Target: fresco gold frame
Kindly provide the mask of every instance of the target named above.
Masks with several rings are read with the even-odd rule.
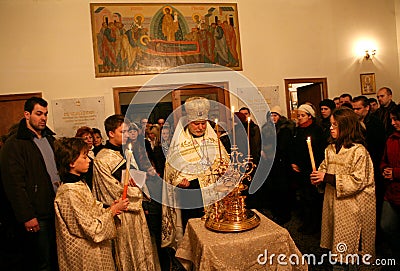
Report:
[[[206,63],[215,64],[237,70],[242,70],[242,62],[240,42],[238,12],[236,3],[209,3],[205,4],[189,3],[172,3],[168,4],[156,3],[90,3],[95,73],[95,77],[124,76],[154,74],[165,72],[172,68],[187,64],[200,63]],[[179,68],[179,72],[187,71]]]

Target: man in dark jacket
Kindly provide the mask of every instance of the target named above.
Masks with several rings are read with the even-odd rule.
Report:
[[[374,172],[379,174],[379,167],[382,157],[386,141],[384,124],[377,117],[370,113],[370,107],[368,99],[364,96],[358,96],[353,99],[352,103],[354,112],[358,115],[361,122],[364,123],[366,130],[365,138],[367,144],[367,148],[371,156],[374,166],[378,171]]]
[[[377,94],[377,98],[380,105],[380,107],[376,110],[374,114],[381,120],[384,125],[386,133],[386,137],[389,137],[394,131],[394,129],[392,125],[390,117],[390,112],[395,108],[396,104],[392,99],[392,91],[389,87],[383,87],[378,90]]]
[[[1,174],[6,196],[11,204],[18,226],[16,230],[21,238],[20,246],[23,259],[21,258],[22,270],[57,270],[57,258],[55,242],[54,209],[53,203],[59,182],[53,151],[54,133],[46,126],[48,113],[47,102],[41,98],[33,97],[24,102],[24,118],[20,122],[17,133],[9,138],[4,145],[0,154]]]
[[[263,185],[260,193],[264,196],[263,198],[267,208],[271,210],[273,217],[272,219],[277,223],[282,225],[290,220],[291,214],[291,205],[294,201],[294,195],[290,188],[290,177],[291,167],[289,157],[293,142],[293,132],[295,127],[295,123],[283,116],[282,109],[278,106],[274,106],[267,114],[267,122],[262,127],[262,158],[272,163],[272,167],[266,180]],[[268,139],[273,137],[276,132],[276,145],[275,156],[270,156],[273,151],[271,149],[271,145]],[[275,127],[275,131],[272,131],[268,122],[272,121]]]
[[[373,163],[374,169],[376,199],[377,225],[377,241],[380,242],[380,221],[383,199],[384,188],[381,174],[379,169],[385,146],[386,137],[384,125],[375,115],[370,113],[370,107],[368,98],[364,96],[358,96],[353,99],[352,103],[354,112],[358,115],[360,120],[365,126],[366,130],[365,134],[365,138],[367,145],[367,149],[371,157]]]

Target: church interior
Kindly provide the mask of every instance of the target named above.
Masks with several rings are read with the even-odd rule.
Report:
[[[180,115],[172,115],[189,97],[202,96],[226,106],[225,112],[215,109],[210,111],[211,120],[219,118],[229,122],[230,108],[252,108],[252,119],[261,127],[266,121],[266,115],[270,108],[280,106],[282,115],[294,120],[296,110],[303,99],[317,103],[324,99],[333,99],[346,92],[354,97],[364,95],[368,98],[377,98],[377,92],[382,86],[392,89],[392,101],[400,103],[400,0],[251,0],[217,1],[205,0],[200,4],[217,5],[220,9],[203,11],[199,2],[179,0],[168,3],[159,0],[121,1],[57,0],[0,0],[0,26],[2,30],[0,74],[0,134],[5,134],[13,124],[23,117],[23,104],[30,96],[39,96],[48,101],[49,112],[47,125],[58,136],[73,137],[77,128],[84,125],[100,128],[105,142],[104,120],[112,114],[123,114],[138,125],[144,117],[154,124],[161,117],[176,126]],[[258,207],[256,212],[264,222],[258,231],[279,231],[283,239],[277,240],[275,250],[289,251],[295,255],[312,253],[319,257],[329,251],[320,248],[320,233],[306,235],[298,231],[299,221],[297,215],[279,226],[271,221],[273,216],[270,211]],[[105,40],[99,40],[104,24],[114,23],[125,31],[135,31],[136,40],[125,40],[127,47],[125,64],[115,64],[122,55],[106,56]],[[202,46],[197,35],[204,29],[218,28],[217,16],[227,21],[234,38],[226,44],[228,52],[221,52],[216,42],[212,47]],[[321,265],[315,264],[275,270],[332,270],[331,264],[325,262]],[[112,6],[135,4],[129,23]],[[221,264],[212,269],[211,260],[206,260],[194,270],[224,270]],[[223,65],[200,67],[178,67],[198,62]],[[253,250],[250,257],[264,259],[263,250]],[[256,243],[260,241],[249,230],[244,233]],[[209,239],[224,235],[214,228]],[[378,267],[362,266],[360,270],[382,270]],[[241,246],[233,238],[227,246]],[[265,263],[251,268],[262,271]],[[303,92],[304,87],[311,85],[317,87]],[[170,21],[167,31],[164,20],[167,16]],[[233,255],[219,255],[221,261]],[[199,231],[208,231],[194,223],[193,228],[200,227]],[[247,261],[241,254],[236,260]],[[252,245],[247,245],[246,252],[253,249]],[[155,4],[160,6],[156,9],[148,11]],[[180,5],[187,5],[178,13]],[[185,246],[191,242],[187,237]],[[217,40],[215,29],[213,39]]]

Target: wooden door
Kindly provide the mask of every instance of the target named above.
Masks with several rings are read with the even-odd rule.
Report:
[[[315,83],[313,84],[312,84],[300,87],[297,88],[298,105],[300,105],[306,102],[311,102],[317,109],[322,98],[322,84],[320,83]]]
[[[307,100],[316,102],[316,107],[322,99],[328,98],[327,78],[298,78],[296,79],[284,79],[285,87],[286,101],[288,116],[292,119],[296,118],[296,108],[300,105],[300,101],[298,100],[297,106],[294,108],[291,102],[291,91],[289,90],[293,84],[320,84],[320,88],[317,88],[315,94],[308,94],[301,97],[302,101],[307,101]],[[311,98],[309,98],[315,95],[320,98],[319,100]],[[297,99],[298,98],[298,94],[297,87],[296,92]]]
[[[180,106],[183,105],[188,98],[196,96],[203,97],[207,98],[208,100],[215,101],[226,106],[226,107],[230,108],[230,104],[229,93],[227,89],[227,85],[224,84],[220,86],[199,84],[187,86],[183,88],[177,89],[172,92],[172,96],[173,110],[176,110],[176,114],[174,114],[174,123],[176,124],[183,113]],[[221,110],[221,107],[215,108],[211,107],[209,114],[210,121],[215,118],[222,119],[226,119],[225,110]]]
[[[37,97],[42,97],[42,93],[30,93],[26,94],[18,94],[4,95],[0,95],[0,116],[1,114],[0,123],[0,135],[4,135],[8,133],[9,128],[14,124],[19,122],[24,116],[24,105],[26,100],[34,96]]]

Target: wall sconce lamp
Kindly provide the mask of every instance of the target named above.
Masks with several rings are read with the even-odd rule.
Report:
[[[376,50],[374,49],[366,49],[365,52],[364,59],[367,60],[372,60],[376,53]]]

